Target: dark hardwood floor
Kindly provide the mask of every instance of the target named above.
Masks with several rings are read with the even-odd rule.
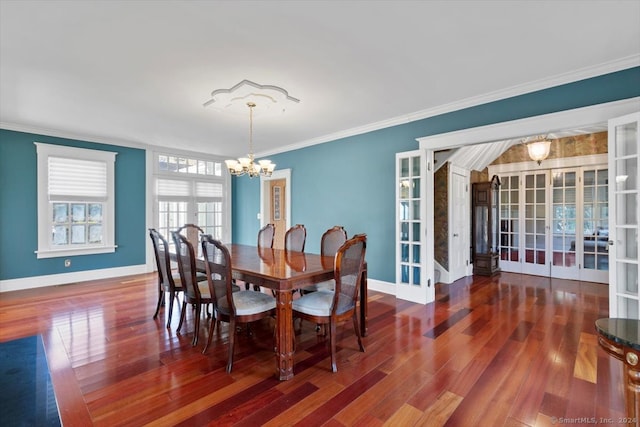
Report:
[[[233,373],[225,373],[228,333],[226,323],[215,337],[207,356],[201,354],[206,337],[203,327],[198,347],[191,348],[193,320],[190,308],[182,335],[175,334],[180,312],[175,308],[171,330],[165,327],[164,310],[156,321],[152,319],[157,296],[156,275],[152,274],[0,294],[0,342],[36,334],[42,335],[64,426],[168,425],[371,426],[383,425],[512,426],[585,425],[590,419],[611,418],[614,426],[624,412],[621,362],[612,359],[598,345],[594,327],[595,319],[608,316],[608,287],[603,285],[503,273],[492,278],[476,277],[437,287],[437,302],[426,306],[409,303],[381,293],[369,292],[369,335],[364,340],[366,353],[359,352],[351,322],[338,327],[338,373],[331,373],[326,339],[316,334],[315,325],[304,323],[297,341],[295,379],[281,383],[274,378],[273,321],[268,320],[252,325],[253,336],[239,331]]]

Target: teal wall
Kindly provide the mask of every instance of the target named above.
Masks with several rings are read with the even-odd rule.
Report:
[[[146,244],[145,199],[145,151],[143,150],[12,131],[0,129],[0,280],[4,280],[61,273],[144,264]],[[114,253],[65,257],[72,260],[71,267],[65,269],[62,258],[36,259],[37,246],[37,156],[34,142],[38,142],[117,152],[115,167],[115,241],[118,247]]]
[[[144,264],[146,243],[145,202],[145,150],[4,130],[0,130],[0,280]],[[280,169],[290,168],[292,172],[292,223],[304,223],[308,230],[307,247],[308,252],[319,252],[320,237],[327,228],[337,224],[345,226],[349,234],[367,233],[369,274],[374,279],[395,282],[395,254],[394,173],[395,153],[417,149],[415,138],[640,96],[640,66],[630,69],[490,103],[318,145],[271,156]],[[72,267],[64,268],[61,258],[36,259],[37,227],[36,149],[33,141],[117,152],[115,176],[116,194],[116,243],[118,247],[115,253],[72,257]],[[233,242],[254,244],[259,226],[256,214],[259,210],[259,179],[233,178]]]
[[[303,223],[307,229],[306,252],[318,253],[321,234],[332,225],[344,225],[349,235],[364,233],[368,234],[367,256],[369,277],[395,283],[395,153],[418,149],[416,138],[572,109],[640,96],[640,66],[621,71],[436,116],[413,122],[284,153],[269,157],[281,169],[291,168],[291,215],[292,223]],[[245,177],[233,177],[232,205],[233,242],[254,245],[259,225],[256,215],[259,211],[259,180]]]

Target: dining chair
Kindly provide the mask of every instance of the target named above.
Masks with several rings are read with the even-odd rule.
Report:
[[[154,312],[153,319],[156,319],[163,302],[166,294],[170,294],[167,318],[167,328],[170,328],[174,298],[177,300],[179,292],[183,292],[182,282],[180,278],[179,272],[173,272],[171,268],[169,245],[167,241],[156,229],[150,228],[149,233],[153,244],[158,274],[158,280],[159,296],[155,313]]]
[[[247,323],[270,317],[275,315],[276,302],[275,298],[265,293],[245,290],[233,293],[232,274],[232,261],[228,249],[220,242],[205,234],[202,238],[202,248],[208,280],[209,293],[212,297],[214,306],[215,318],[211,320],[207,342],[203,350],[204,355],[210,345],[215,328],[220,321],[229,323],[229,339],[228,360],[226,371],[230,374],[233,364],[236,329],[236,323]]]
[[[267,248],[269,249],[273,248],[274,237],[275,233],[275,224],[270,223],[267,224],[259,230],[257,240],[257,246],[259,250]],[[245,289],[248,290],[250,289],[250,283],[245,282]],[[259,285],[254,285],[253,287],[255,291],[259,291],[260,289]]]
[[[197,257],[201,257],[200,240],[200,236],[205,234],[204,230],[196,224],[188,223],[175,230],[179,233],[187,237],[188,240],[194,248],[195,254]]]
[[[203,305],[213,304],[213,299],[210,292],[208,281],[198,281],[197,276],[194,248],[187,237],[176,231],[172,233],[176,249],[179,271],[181,280],[184,290],[184,294],[180,321],[176,332],[180,333],[185,317],[187,304],[192,304],[195,310],[194,323],[194,334],[192,342],[192,346],[197,345],[199,332],[200,319]]]
[[[286,231],[285,236],[285,240],[284,244],[285,250],[291,251],[304,252],[306,237],[306,228],[301,224],[297,224]]]
[[[258,234],[257,243],[258,248],[272,248],[274,239],[275,231],[275,224],[269,223],[259,230]]]
[[[321,246],[320,251],[322,256],[329,256],[334,257],[338,250],[347,240],[347,231],[341,226],[336,225],[324,232],[321,238]],[[333,290],[335,285],[335,279],[331,279],[326,281],[311,285],[302,289],[302,294],[320,290],[322,289]]]
[[[339,248],[336,254],[334,264],[335,289],[333,291],[323,290],[307,294],[293,301],[293,316],[301,318],[322,325],[329,325],[331,356],[331,368],[333,372],[337,372],[336,352],[336,323],[347,320],[351,317],[358,341],[360,351],[365,352],[360,332],[356,307],[360,278],[362,274],[366,247],[366,235],[360,234],[348,240]]]

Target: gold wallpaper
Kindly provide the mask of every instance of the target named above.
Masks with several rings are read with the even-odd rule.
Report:
[[[441,266],[448,270],[449,266],[448,241],[448,178],[450,165],[448,162],[435,172],[434,177],[434,258]]]
[[[550,153],[547,159],[551,159],[598,154],[606,154],[608,151],[608,139],[607,141],[608,132],[604,131],[599,133],[560,138],[551,142]],[[518,144],[512,147],[491,163],[493,165],[530,161],[525,144]]]

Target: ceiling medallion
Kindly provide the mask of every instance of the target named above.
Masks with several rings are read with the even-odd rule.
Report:
[[[247,102],[253,102],[256,106],[256,111],[284,112],[287,108],[300,102],[300,100],[289,95],[285,89],[274,85],[261,85],[246,79],[228,89],[220,89],[214,90],[211,94],[211,98],[202,105],[205,107],[211,106],[215,109],[223,111],[230,111],[245,114]]]
[[[219,111],[246,112],[245,108],[249,106],[249,151],[248,156],[225,161],[229,174],[237,176],[247,175],[251,178],[259,176],[271,176],[276,165],[269,160],[255,160],[253,149],[253,124],[254,110],[271,113],[284,113],[288,106],[298,104],[300,100],[289,95],[285,89],[272,85],[261,85],[245,79],[229,89],[216,89],[211,94],[211,98],[203,104],[204,108],[210,106]]]

